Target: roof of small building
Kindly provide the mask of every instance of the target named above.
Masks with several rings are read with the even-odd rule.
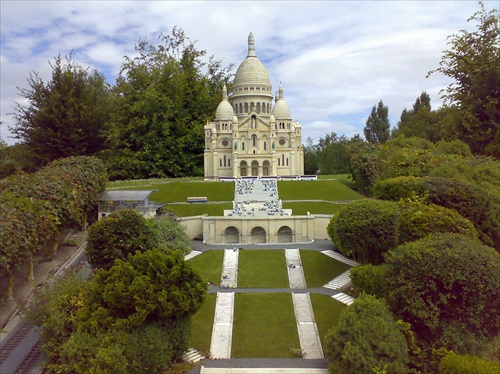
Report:
[[[122,190],[106,190],[99,194],[96,200],[99,201],[142,201],[148,199],[151,193],[159,191],[157,190],[126,190],[128,191]]]

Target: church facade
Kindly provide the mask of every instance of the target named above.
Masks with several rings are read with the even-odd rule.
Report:
[[[204,128],[205,132],[204,173],[205,179],[216,179],[220,177],[231,177],[236,178],[248,176],[260,177],[271,176],[294,176],[304,174],[304,157],[300,122],[292,120],[290,109],[284,99],[283,90],[281,83],[273,103],[272,87],[267,69],[257,57],[255,50],[255,40],[251,32],[248,38],[248,53],[246,58],[237,69],[231,95],[231,103],[225,85],[222,94],[222,100],[217,109],[214,120],[207,123]]]

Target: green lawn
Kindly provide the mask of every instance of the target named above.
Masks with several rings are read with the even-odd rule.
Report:
[[[289,284],[285,258],[284,250],[271,250],[267,251],[261,250],[240,250],[239,255],[238,278],[238,287],[245,288],[288,288]]]
[[[301,260],[306,280],[307,288],[313,288],[322,287],[323,285],[350,268],[350,266],[342,263],[319,252],[311,250],[300,250]]]
[[[188,197],[204,196],[208,198],[209,201],[232,201],[234,197],[234,182],[219,182],[197,181],[176,181],[167,183],[142,186],[132,186],[122,189],[127,190],[146,190],[155,189],[160,191],[151,194],[149,199],[158,203],[177,202],[186,202]]]
[[[199,255],[189,260],[193,267],[197,269],[202,277],[207,281],[209,281],[216,285],[220,284],[223,261],[224,254],[224,250],[210,250]]]
[[[365,198],[364,196],[351,189],[341,182],[337,180],[317,180],[315,181],[278,181],[278,187],[279,197],[284,200],[319,200],[334,201],[353,200]]]
[[[342,311],[346,306],[340,302],[328,296],[319,294],[310,294],[312,304],[315,316],[315,319],[323,348],[325,351],[325,343],[324,338],[327,332],[334,326],[338,323],[339,318]]]
[[[334,214],[340,211],[347,204],[334,204],[327,202],[313,202],[315,201],[307,202],[289,202],[283,201],[283,209],[292,209],[292,215],[306,215],[308,211],[310,214]]]
[[[267,357],[276,358],[282,358],[293,357],[292,348],[300,349],[298,335],[291,294],[262,293],[264,294],[235,294],[235,302],[234,321],[232,343],[232,357],[259,358]]]
[[[222,216],[224,211],[232,209],[232,203],[209,204],[199,203],[192,204],[169,204],[164,206],[163,210],[169,211],[175,213],[179,217],[186,217],[207,214],[210,216]]]
[[[202,352],[209,352],[210,350],[211,338],[215,312],[216,294],[208,294],[201,308],[191,319],[191,329],[192,335],[191,346]]]

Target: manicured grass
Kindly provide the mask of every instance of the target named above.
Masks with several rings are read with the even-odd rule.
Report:
[[[341,313],[344,308],[346,308],[346,305],[328,296],[319,294],[310,294],[312,304],[315,316],[315,319],[323,348],[325,351],[325,336],[328,331],[337,324]]]
[[[220,284],[224,254],[224,250],[210,250],[212,251],[205,252],[189,260],[193,267],[197,269],[204,280],[214,283],[215,284]]]
[[[283,201],[283,209],[292,209],[292,215],[306,215],[308,211],[310,214],[334,214],[340,211],[347,204],[334,204],[327,202],[313,202],[315,201],[307,202],[289,202]]]
[[[263,250],[240,250],[239,255],[238,278],[238,287],[245,288],[288,288],[289,286],[284,250],[271,250],[267,251]]]
[[[198,312],[191,317],[191,331],[192,333],[191,346],[196,349],[203,352],[209,352],[211,341],[212,330],[214,319],[216,299],[216,294],[209,294]]]
[[[120,189],[122,188],[133,187],[150,186],[158,184],[164,184],[173,182],[190,181],[203,181],[203,177],[188,177],[184,178],[156,178],[133,180],[124,180],[110,181],[106,183],[106,188],[113,189]]]
[[[319,252],[311,250],[300,250],[301,260],[304,271],[306,282],[308,288],[314,288],[321,287],[328,282],[350,268],[351,267],[327,256]]]
[[[224,210],[232,209],[232,203],[209,204],[201,203],[196,203],[194,204],[169,204],[164,206],[163,210],[169,211],[175,213],[179,217],[183,217],[196,216],[206,214],[210,216],[223,216]]]
[[[251,358],[283,358],[294,357],[291,348],[300,348],[291,294],[282,294],[278,293],[268,294],[235,294],[235,304],[232,346],[232,356],[236,358],[240,357]]]
[[[234,197],[234,182],[228,182],[188,181],[178,181],[162,184],[157,184],[146,186],[125,187],[124,190],[146,190],[155,189],[160,191],[151,194],[150,199],[158,203],[177,202],[186,202],[188,197],[195,197],[200,196],[207,197],[209,201],[232,201]]]
[[[316,200],[337,201],[361,199],[365,197],[349,188],[344,184],[337,180],[317,180],[315,181],[278,181],[278,187],[279,197],[284,200]]]

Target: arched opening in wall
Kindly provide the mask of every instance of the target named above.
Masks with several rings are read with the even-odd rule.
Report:
[[[240,176],[247,176],[247,162],[245,161],[241,161],[240,166]]]
[[[269,169],[270,171],[270,165],[269,160],[268,162],[267,160],[263,162],[263,176],[269,176],[270,174]]]
[[[227,243],[239,243],[239,233],[238,229],[233,226],[229,226],[231,227],[226,228],[224,232],[224,242]]]
[[[252,145],[253,147],[257,147],[257,135],[253,134],[255,135],[252,135]]]
[[[288,243],[292,242],[293,238],[292,231],[290,227],[286,226],[282,226],[278,231],[278,242],[281,243]]]
[[[260,102],[258,102],[256,107],[256,111],[259,113],[261,113],[261,106]]]
[[[258,176],[258,162],[256,161],[252,161],[251,166],[252,176]]]
[[[251,231],[251,242],[254,243],[266,243],[266,233],[265,229],[259,226],[258,227],[254,227]]]
[[[244,113],[248,113],[248,103],[245,103],[244,106]]]

